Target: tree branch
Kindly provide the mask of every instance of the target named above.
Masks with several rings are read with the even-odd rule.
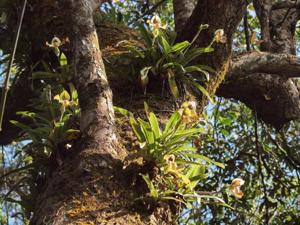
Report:
[[[298,0],[297,2],[288,0],[286,1],[285,1],[273,3],[272,10],[275,10],[287,8],[296,8],[300,7],[300,3]]]
[[[256,73],[264,73],[280,75],[286,78],[296,77],[300,77],[300,58],[293,55],[287,54],[274,54],[272,53],[255,51],[255,52],[240,54],[234,57],[233,59],[231,68],[227,76],[228,79],[235,79],[233,78]]]
[[[217,91],[217,95],[228,98],[233,98],[241,101],[251,108],[256,110],[258,115],[261,119],[279,129],[286,123],[292,120],[300,118],[300,95],[299,90],[291,78],[300,76],[300,59],[294,55],[286,54],[276,54],[264,52],[252,52],[238,55],[233,58],[226,80]]]
[[[271,47],[272,42],[271,44],[270,27],[270,17],[272,5],[272,0],[253,0],[253,4],[255,8],[256,12],[257,15],[260,22],[261,28],[261,34],[263,42],[261,45],[261,50],[265,51],[269,51]]]
[[[299,119],[300,117],[300,94],[296,84],[292,79],[282,76],[274,74],[258,73],[254,73],[250,74],[242,74],[234,76],[225,81],[218,89],[216,95],[227,98],[233,98],[236,100],[240,100],[253,110],[256,109],[258,116],[265,122],[271,125],[277,129],[281,129],[283,125],[292,120]]]

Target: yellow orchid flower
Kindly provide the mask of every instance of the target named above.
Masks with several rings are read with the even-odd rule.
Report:
[[[227,39],[225,35],[224,36],[224,31],[223,29],[219,29],[215,31],[215,35],[214,39],[216,42],[217,43],[221,43],[225,44],[227,41]]]
[[[196,110],[197,106],[197,103],[194,101],[187,101],[183,103],[181,107],[178,111],[180,114],[182,118],[183,123],[187,123],[187,124],[195,122],[199,119],[199,117]]]
[[[230,189],[235,197],[239,199],[243,197],[244,194],[240,189],[241,186],[244,185],[245,181],[243,179],[239,178],[235,178],[234,180],[233,178],[231,185],[230,184]]]
[[[167,166],[167,170],[177,170],[177,165],[175,161],[175,157],[172,153],[171,155],[166,155],[162,158],[166,161]]]
[[[147,23],[149,23],[150,27],[154,28],[153,29],[153,33],[155,37],[157,37],[159,29],[165,29],[167,28],[167,24],[163,25],[162,24],[160,17],[156,14],[150,19],[152,20],[148,20]]]

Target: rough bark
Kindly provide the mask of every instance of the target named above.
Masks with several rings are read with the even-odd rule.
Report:
[[[122,160],[126,154],[118,144],[114,129],[114,118],[111,101],[111,94],[104,70],[94,25],[91,16],[94,6],[91,1],[85,0],[73,1],[69,0],[57,5],[65,12],[66,18],[71,20],[61,26],[72,28],[67,33],[74,47],[73,52],[76,64],[75,79],[79,94],[82,112],[81,123],[82,137],[74,147],[71,154],[60,167],[55,169],[48,178],[42,192],[38,197],[32,224],[72,224],[81,223],[86,224],[90,223],[149,224],[151,220],[158,224],[170,224],[170,214],[167,206],[163,206],[152,214],[148,212],[139,212],[133,208],[134,192],[128,185],[128,175],[122,172]],[[223,27],[229,41],[224,45],[220,44],[215,46],[215,52],[200,58],[201,63],[214,67],[217,72],[206,87],[212,95],[228,71],[231,55],[231,42],[233,34],[244,13],[247,1],[233,0],[204,0],[198,2],[195,10],[178,37],[182,40],[193,38],[200,24],[209,23],[211,28],[201,33],[196,43],[200,46],[205,46],[212,40],[215,30]],[[249,101],[250,106],[258,108],[257,104],[251,104],[255,98],[260,106],[275,99],[279,106],[280,99],[271,97],[281,93],[285,95],[290,95],[290,90],[294,91],[295,87],[293,83],[285,78],[259,74],[250,74],[269,71],[259,70],[255,66],[253,71],[248,67],[250,75],[249,80],[251,85],[245,87],[246,83],[238,79],[229,85],[224,96],[231,95],[246,102]],[[273,90],[267,95],[263,95],[266,86]],[[286,110],[278,112],[281,117],[286,115]],[[251,101],[247,99],[240,92],[242,88],[245,96],[251,97]],[[205,106],[207,102],[202,99],[201,108]],[[266,107],[279,107],[273,103]],[[294,74],[297,65],[290,70]],[[285,108],[291,109],[289,101]],[[252,90],[258,84],[257,89]],[[285,88],[281,90],[283,83]],[[47,35],[52,37],[53,33]],[[297,96],[293,96],[296,101]],[[257,93],[261,94],[256,97]]]
[[[76,68],[74,76],[79,96],[81,111],[80,129],[83,136],[74,147],[70,156],[66,158],[62,165],[54,170],[48,178],[42,192],[37,199],[31,224],[151,224],[171,224],[171,212],[168,205],[160,205],[150,212],[143,208],[137,209],[135,205],[136,191],[131,185],[132,174],[124,171],[122,161],[126,155],[126,151],[119,145],[115,131],[114,116],[112,105],[112,97],[102,61],[97,35],[92,17],[94,7],[89,0],[67,0],[61,6],[67,19],[65,26],[71,28],[68,33],[72,44]]]
[[[197,0],[173,0],[174,14],[175,24],[175,28],[176,32],[181,32],[184,27],[184,26],[191,15],[192,15],[193,11],[194,10],[197,3]]]
[[[261,45],[261,49],[264,51],[269,51],[271,47],[271,43],[270,24],[270,18],[272,6],[272,0],[254,0],[253,3],[256,10],[257,15],[260,22],[261,28],[261,33],[262,39],[263,41]]]
[[[294,55],[286,54],[277,54],[265,52],[255,51],[253,52],[238,54],[232,58],[232,63],[231,67],[228,72],[227,79],[236,79],[244,74],[262,73],[275,74],[282,76],[283,78],[300,77],[300,59]]]
[[[65,10],[65,16],[70,19],[65,25],[71,28],[69,32],[73,46],[76,67],[74,76],[79,96],[81,111],[80,129],[82,134],[82,141],[77,147],[75,155],[67,160],[60,168],[53,172],[53,176],[49,178],[43,193],[39,197],[36,206],[33,219],[31,224],[61,224],[72,223],[79,220],[74,217],[74,213],[79,217],[85,217],[76,214],[77,205],[74,202],[67,205],[65,200],[71,197],[80,199],[81,207],[88,207],[82,198],[87,197],[82,195],[82,191],[89,192],[92,184],[96,184],[90,180],[104,176],[97,173],[101,171],[104,174],[111,173],[112,168],[116,160],[124,159],[125,153],[117,144],[114,126],[114,115],[112,105],[112,96],[108,84],[101,56],[97,35],[92,18],[93,8],[92,4],[88,1],[65,1],[62,5]],[[99,184],[103,189],[107,183],[103,181],[103,185]]]
[[[240,76],[236,76],[232,82],[230,78],[228,78],[217,91],[217,94],[223,97],[236,99],[241,101],[257,112],[258,116],[267,123],[272,124],[275,128],[279,129],[290,120],[299,118],[300,109],[299,92],[293,81],[291,79],[287,79],[282,76],[266,73],[247,73]]]

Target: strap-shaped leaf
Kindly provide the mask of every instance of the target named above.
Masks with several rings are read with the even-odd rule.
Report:
[[[210,76],[208,72],[195,65],[193,66],[191,66],[185,67],[185,71],[188,73],[198,72],[204,75],[207,81],[209,81]]]
[[[150,145],[154,144],[155,140],[154,137],[154,133],[151,128],[149,124],[149,123],[146,122],[139,118],[138,119],[138,123],[139,121],[140,128],[145,138],[148,145]]]
[[[225,169],[225,165],[219,162],[217,162],[208,158],[208,157],[198,154],[186,153],[188,154],[184,154],[188,157],[200,159],[212,164],[213,164],[223,169]]]
[[[153,112],[151,112],[150,111],[149,116],[148,118],[153,132],[155,136],[155,139],[159,138],[161,135],[161,131],[159,127],[159,124],[157,118]]]
[[[163,132],[163,136],[167,136],[170,132],[175,131],[178,126],[178,125],[181,121],[181,116],[178,111],[174,112],[167,122],[165,128]]]
[[[130,117],[130,121],[129,119],[132,128],[139,141],[140,142],[144,142],[145,140],[144,134],[143,133],[137,121],[132,117]]]
[[[143,180],[145,181],[150,192],[150,196],[153,198],[157,199],[158,197],[158,192],[154,186],[154,185],[150,179],[148,175],[142,175]]]
[[[114,106],[113,108],[115,109],[113,110],[119,113],[124,116],[129,117],[133,117],[133,113],[125,109],[120,107]]]
[[[168,73],[168,81],[171,92],[174,97],[177,98],[179,97],[179,92],[176,82],[175,77],[173,71],[169,69],[167,73]]]
[[[208,98],[211,103],[215,104],[214,100],[213,100],[205,88],[196,82],[191,79],[189,79],[189,81],[191,84],[192,85],[199,90],[202,94]]]
[[[172,45],[171,52],[177,53],[175,52],[177,52],[185,50],[186,48],[190,46],[190,43],[187,41],[182,41],[184,42],[176,43],[173,47]]]
[[[180,63],[184,66],[185,66],[194,59],[199,56],[205,53],[209,53],[213,51],[214,51],[214,49],[210,47],[206,48],[194,48],[186,52],[187,53],[183,55],[185,56],[183,57],[181,62]]]
[[[163,54],[164,54],[168,55],[171,51],[172,50],[170,45],[166,39],[162,36],[160,36],[159,39],[159,44],[161,48]]]

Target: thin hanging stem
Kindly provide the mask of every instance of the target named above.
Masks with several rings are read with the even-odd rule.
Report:
[[[9,88],[9,81],[11,73],[11,71],[17,47],[21,29],[24,16],[27,3],[27,0],[24,0],[21,15],[18,24],[18,29],[15,38],[14,42],[13,51],[10,58],[6,75],[3,88],[1,97],[0,110],[0,133],[2,130],[3,116],[4,114],[5,106],[8,92]]]
[[[249,51],[251,50],[251,45],[250,40],[249,29],[248,16],[248,12],[246,11],[244,15],[244,20],[243,18],[244,26],[244,31],[246,43],[246,50]]]
[[[261,152],[260,152],[262,149],[259,142],[258,131],[258,118],[256,108],[255,106],[254,116],[255,136],[255,147],[257,155],[258,163],[258,171],[261,177],[261,181],[262,183],[264,196],[265,212],[265,224],[268,225],[270,220],[268,204],[267,187],[265,181],[265,179],[263,171],[263,162]]]

